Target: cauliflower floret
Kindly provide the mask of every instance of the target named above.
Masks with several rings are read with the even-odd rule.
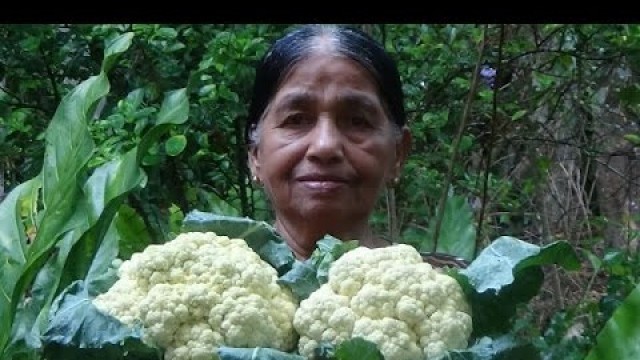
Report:
[[[425,262],[415,248],[404,244],[399,244],[384,248],[371,249],[362,247],[349,251],[333,263],[329,271],[329,281],[300,303],[294,318],[294,327],[300,335],[298,347],[300,354],[312,358],[314,349],[324,340],[336,345],[349,338],[360,337],[375,343],[387,360],[413,360],[438,358],[448,350],[467,347],[472,328],[471,324],[470,307],[457,281],[433,268]]]
[[[95,298],[94,303],[100,310],[113,316],[128,325],[141,324],[145,329],[145,340],[164,349],[166,360],[187,360],[212,359],[215,348],[220,346],[243,347],[268,347],[288,351],[295,348],[297,336],[293,328],[293,317],[298,305],[290,290],[276,283],[277,271],[265,262],[241,239],[233,239],[210,232],[206,233],[192,232],[179,235],[173,240],[161,245],[150,245],[142,252],[134,254],[131,259],[123,262],[118,269],[119,279],[107,292]]]

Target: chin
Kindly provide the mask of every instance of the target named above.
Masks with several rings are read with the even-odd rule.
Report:
[[[355,219],[366,217],[366,214],[362,212],[362,208],[355,211],[344,205],[336,204],[304,204],[307,205],[303,207],[300,212],[306,218],[314,222],[323,221],[328,221],[330,225],[337,225],[344,222],[349,222],[353,223]]]

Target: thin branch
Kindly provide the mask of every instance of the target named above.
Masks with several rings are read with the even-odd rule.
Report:
[[[50,82],[53,92],[55,103],[60,103],[61,97],[57,87],[57,81],[53,70],[50,65],[50,62],[47,61],[48,57],[42,46],[39,46],[38,49],[43,59],[44,64],[48,79]]]

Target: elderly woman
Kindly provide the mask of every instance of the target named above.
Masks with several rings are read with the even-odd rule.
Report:
[[[299,259],[308,258],[315,248],[317,241],[327,234],[342,239],[357,239],[362,246],[378,247],[389,244],[373,234],[369,224],[369,218],[384,187],[391,186],[397,181],[411,145],[411,137],[405,121],[402,86],[397,68],[393,60],[380,45],[365,33],[353,28],[324,25],[306,25],[298,28],[276,41],[258,65],[248,120],[249,163],[253,181],[262,185],[274,208],[276,228]]]

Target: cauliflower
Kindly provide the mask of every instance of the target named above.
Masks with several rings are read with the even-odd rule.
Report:
[[[118,269],[119,279],[107,292],[96,297],[94,303],[98,309],[117,318],[122,322],[129,325],[141,324],[145,329],[146,340],[164,349],[167,360],[212,359],[214,347],[224,346],[235,347],[268,347],[287,351],[295,348],[297,337],[292,324],[293,317],[298,304],[289,290],[276,283],[277,275],[276,270],[263,260],[241,239],[233,239],[210,232],[193,232],[181,234],[165,244],[148,246],[144,251],[133,255],[130,260],[124,261]]]
[[[467,347],[472,328],[470,308],[457,281],[424,263],[419,253],[410,245],[398,244],[389,247],[373,249],[360,247],[348,252],[333,263],[329,270],[328,281],[301,303],[294,317],[293,324],[300,337],[298,348],[300,354],[312,358],[314,349],[322,342],[329,342],[335,345],[350,338],[360,337],[375,343],[387,360],[405,360],[438,358],[450,349]]]

